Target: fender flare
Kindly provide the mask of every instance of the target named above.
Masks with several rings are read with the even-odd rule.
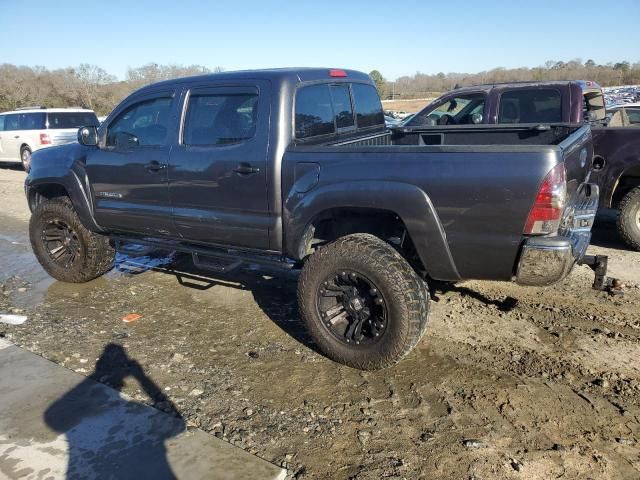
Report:
[[[397,182],[375,181],[362,181],[360,182],[339,182],[314,189],[305,194],[293,192],[285,201],[284,223],[285,227],[285,254],[299,261],[304,257],[304,245],[308,235],[309,228],[317,217],[327,210],[338,208],[364,208],[391,211],[403,221],[429,276],[437,280],[454,281],[461,279],[447,243],[446,234],[431,200],[425,192],[414,185]]]
[[[105,231],[96,223],[90,193],[88,179],[83,168],[78,168],[74,166],[75,168],[70,169],[62,176],[57,176],[57,169],[51,169],[45,168],[39,170],[39,174],[37,178],[27,177],[25,184],[25,189],[29,206],[31,210],[33,204],[32,197],[41,189],[51,186],[60,187],[66,191],[79,218],[83,225],[88,229],[97,233],[102,233]]]

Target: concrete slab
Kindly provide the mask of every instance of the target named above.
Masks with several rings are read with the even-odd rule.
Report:
[[[140,403],[94,380],[100,372],[100,359],[92,376],[85,377],[0,339],[0,478],[17,479],[146,479],[284,479],[286,471],[200,430],[186,430],[183,420]],[[137,379],[145,391],[156,393],[162,392],[136,363],[129,358],[127,374]],[[106,347],[104,355],[123,355],[122,349],[116,345]]]

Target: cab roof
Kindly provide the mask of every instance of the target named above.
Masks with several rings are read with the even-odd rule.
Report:
[[[292,83],[326,80],[354,80],[362,82],[373,83],[368,74],[354,70],[336,68],[292,67],[282,68],[232,71],[200,75],[160,81],[146,86],[138,91],[142,91],[160,86],[167,86],[196,81],[217,80],[221,79],[226,80],[234,80],[257,79],[269,80],[276,83],[294,82]],[[342,72],[337,75],[335,72]]]

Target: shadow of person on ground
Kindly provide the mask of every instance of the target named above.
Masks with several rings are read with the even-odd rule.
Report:
[[[111,343],[107,345],[97,362],[93,373],[79,384],[49,406],[44,415],[45,422],[52,430],[65,435],[68,445],[68,458],[67,479],[115,478],[120,479],[171,479],[175,478],[166,456],[165,441],[178,435],[185,430],[185,424],[170,401],[157,385],[147,376],[138,362],[128,357],[121,345]],[[131,377],[139,383],[143,391],[166,411],[174,412],[171,416],[121,397],[118,392],[123,388],[126,377]],[[108,388],[98,382],[105,383],[114,389]]]

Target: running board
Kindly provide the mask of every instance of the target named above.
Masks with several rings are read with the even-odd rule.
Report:
[[[231,271],[242,265],[243,260],[219,256],[208,256],[202,255],[196,252],[192,252],[192,257],[194,265],[199,268],[220,273],[226,273]]]

